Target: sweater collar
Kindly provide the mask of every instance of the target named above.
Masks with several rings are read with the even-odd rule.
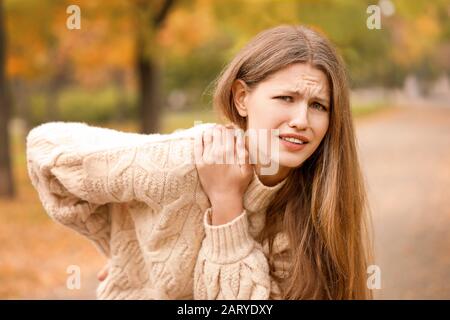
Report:
[[[243,202],[244,200],[244,208],[252,212],[257,212],[261,210],[265,210],[269,204],[275,194],[286,182],[287,178],[281,181],[277,184],[273,186],[267,186],[262,183],[256,172],[255,166],[253,169],[253,177],[244,195]]]

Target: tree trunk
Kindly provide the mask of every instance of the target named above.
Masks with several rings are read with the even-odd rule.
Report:
[[[159,128],[161,109],[161,98],[159,86],[160,82],[158,66],[148,58],[141,56],[138,59],[138,64],[137,68],[138,74],[140,98],[139,99],[139,114],[141,118],[141,132],[149,134],[159,132]]]
[[[29,92],[27,89],[27,84],[20,79],[16,78],[12,83],[10,80],[9,84],[11,89],[11,93],[14,98],[14,105],[16,109],[16,116],[21,120],[23,132],[27,132],[31,129],[30,124],[31,126],[32,120],[30,115],[29,96]]]
[[[0,0],[0,197],[13,197],[15,193],[10,154],[10,142],[8,128],[10,118],[11,106],[11,100],[9,94],[9,89],[7,85],[6,72],[6,37],[4,16],[3,7],[3,0]]]
[[[174,4],[174,0],[165,0],[156,15],[151,15],[151,9],[148,2],[140,2],[138,6],[140,6],[140,13],[145,12],[149,15],[142,15],[144,19],[139,27],[137,37],[136,48],[137,52],[136,61],[137,76],[139,85],[139,96],[138,103],[139,115],[141,118],[141,133],[155,133],[159,132],[160,122],[160,117],[162,109],[161,88],[160,89],[161,77],[161,69],[154,54],[163,54],[153,49],[157,46],[155,42],[156,40],[154,36],[162,26],[171,8]]]
[[[47,89],[46,102],[46,108],[45,121],[61,121],[61,114],[60,110],[59,101],[60,94],[63,88],[67,81],[67,76],[66,78],[67,70],[65,64],[61,63],[58,67],[56,72],[49,81]]]
[[[113,118],[115,121],[122,122],[127,119],[128,103],[126,95],[127,93],[125,83],[125,75],[123,71],[119,69],[113,71],[112,77],[115,89],[118,95],[116,103],[116,112]]]

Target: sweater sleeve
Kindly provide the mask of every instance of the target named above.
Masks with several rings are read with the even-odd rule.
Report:
[[[170,135],[154,134],[148,135],[124,132],[92,126],[82,123],[60,122],[49,122],[32,129],[27,137],[27,167],[29,176],[47,213],[55,220],[90,238],[104,254],[109,255],[110,225],[110,211],[119,204],[134,200],[143,202],[158,211],[164,187],[165,175],[164,168],[168,162],[170,143],[164,143]],[[179,165],[185,157],[171,160]]]
[[[281,287],[277,280],[270,274],[274,274],[278,278],[284,277],[287,269],[284,252],[269,256],[263,246],[253,239],[248,230],[248,222],[247,213],[245,209],[240,216],[226,224],[216,226],[210,225],[211,207],[205,213],[204,219],[205,235],[195,268],[194,281],[194,299],[205,300],[257,300],[282,299]]]

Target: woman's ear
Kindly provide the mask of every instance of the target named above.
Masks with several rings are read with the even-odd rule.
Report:
[[[245,105],[245,101],[249,91],[248,92],[248,87],[245,82],[239,79],[236,79],[233,84],[232,87],[232,93],[234,105],[235,105],[238,112],[242,117],[246,117],[248,113],[247,109]]]

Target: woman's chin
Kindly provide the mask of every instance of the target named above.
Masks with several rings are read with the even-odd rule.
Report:
[[[281,152],[278,157],[278,161],[277,161],[281,167],[285,167],[291,169],[297,168],[297,167],[301,166],[306,159],[303,157],[289,153]]]
[[[282,169],[294,169],[302,165],[307,158],[305,160],[305,157],[297,154],[293,154],[290,152],[286,152],[282,151],[277,155],[270,155],[271,160],[268,160],[270,157],[266,155],[258,158],[261,161],[258,161],[261,167],[266,168],[270,167],[277,166]],[[254,163],[256,162],[251,162]]]

